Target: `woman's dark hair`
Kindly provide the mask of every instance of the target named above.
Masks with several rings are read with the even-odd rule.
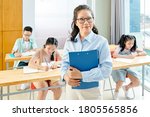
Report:
[[[79,11],[84,10],[89,10],[90,11],[93,18],[94,18],[94,15],[92,11],[89,6],[85,5],[80,5],[74,9],[74,12],[73,21],[71,25],[72,30],[71,35],[71,41],[76,42],[75,38],[78,33],[79,33],[79,29],[76,25],[75,23],[77,19],[78,13]],[[98,34],[98,30],[95,25],[94,25],[92,29],[92,31],[96,34]]]
[[[58,42],[56,38],[52,37],[49,37],[46,41],[45,45],[44,43],[44,47],[45,49],[46,45],[55,45],[57,47],[58,46]]]
[[[24,31],[30,31],[32,34],[33,29],[31,28],[33,27],[28,26],[24,27]]]
[[[137,47],[136,42],[136,37],[132,35],[127,35],[123,34],[120,39],[118,43],[118,44],[121,48],[121,52],[122,51],[125,49],[125,43],[130,40],[134,40],[134,44],[132,48],[129,50],[133,52],[135,51]]]

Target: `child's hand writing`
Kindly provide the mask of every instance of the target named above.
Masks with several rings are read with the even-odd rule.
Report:
[[[50,70],[49,69],[49,67],[47,66],[41,66],[41,70],[46,71]]]
[[[54,62],[51,66],[50,68],[52,69],[56,69],[58,65],[57,62]]]
[[[18,52],[14,54],[16,58],[17,57],[21,57],[22,56],[20,52],[19,54]]]
[[[133,59],[138,55],[134,54],[131,54],[127,56],[128,57],[126,58]]]

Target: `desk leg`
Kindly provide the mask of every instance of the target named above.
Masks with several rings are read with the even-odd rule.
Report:
[[[6,68],[8,71],[9,67],[9,62],[6,62]],[[9,86],[7,86],[7,91],[8,95],[10,91],[9,89]],[[9,99],[9,94],[7,97],[8,101]]]
[[[145,66],[143,64],[142,69],[142,96],[144,96],[144,84],[145,72]]]
[[[6,62],[6,68],[8,71],[9,67],[9,62]]]
[[[113,101],[114,99],[114,97],[113,90],[110,77],[109,78],[109,82],[112,95]]]
[[[10,92],[10,88],[11,87],[7,86],[7,91],[8,95]],[[9,94],[7,97],[7,100],[9,100]]]
[[[3,91],[3,87],[1,87],[1,93],[0,100],[3,100],[3,95],[2,97]]]

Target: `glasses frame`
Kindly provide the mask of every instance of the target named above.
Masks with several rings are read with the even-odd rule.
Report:
[[[92,23],[94,19],[94,17],[89,17],[87,18],[77,18],[76,21],[77,19],[80,24],[84,24],[86,20],[88,23]]]

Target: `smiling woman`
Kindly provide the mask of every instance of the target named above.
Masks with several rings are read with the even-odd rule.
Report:
[[[112,68],[111,57],[108,45],[108,41],[103,37],[99,35],[98,36],[98,31],[95,25],[94,24],[94,15],[92,11],[88,5],[79,5],[74,9],[73,20],[71,25],[72,29],[72,31],[69,39],[66,41],[64,49],[64,55],[62,61],[61,71],[62,73],[61,75],[63,80],[67,82],[68,88],[66,88],[66,92],[69,92],[67,96],[67,99],[78,100],[98,100],[100,95],[98,84],[99,81],[103,79],[108,78],[111,73]],[[95,50],[98,55],[98,62],[97,67],[93,67],[86,71],[81,71],[81,69],[70,66],[71,62],[70,57],[70,53],[73,52],[79,52],[83,51],[83,52],[87,51],[87,53],[91,50]],[[81,56],[81,60],[79,63],[83,61],[84,61],[82,57]],[[91,61],[89,64],[91,63],[92,65]],[[86,58],[89,59],[91,58]],[[87,85],[82,85],[85,84]]]

